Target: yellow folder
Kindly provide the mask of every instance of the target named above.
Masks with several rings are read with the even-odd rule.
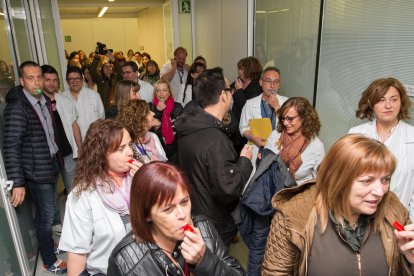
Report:
[[[250,131],[253,135],[267,140],[270,135],[272,131],[271,119],[267,118],[260,118],[258,119],[250,119],[249,123]]]

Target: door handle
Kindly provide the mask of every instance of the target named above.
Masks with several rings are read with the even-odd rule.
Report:
[[[14,185],[14,181],[10,180],[9,180],[5,181],[6,188],[5,186],[5,188],[9,191],[11,191],[12,190]]]
[[[6,180],[5,182],[4,180],[4,186],[3,188],[8,191],[11,191],[12,190],[14,185],[14,181],[10,180]]]

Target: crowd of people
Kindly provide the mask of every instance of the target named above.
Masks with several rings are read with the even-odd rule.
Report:
[[[263,67],[258,57],[246,57],[237,62],[238,78],[230,83],[220,67],[209,68],[203,56],[196,57],[191,65],[187,64],[187,50],[181,46],[175,49],[173,59],[160,67],[150,54],[127,50],[127,56],[101,47],[87,57],[83,51],[72,52],[68,57],[66,75],[67,89],[61,94],[58,73],[52,66],[26,61],[19,66],[19,85],[15,87],[11,75],[7,75],[4,64],[0,62],[2,78],[0,85],[10,85],[1,91],[4,132],[2,145],[7,178],[15,182],[11,194],[11,204],[18,209],[29,193],[36,207],[36,234],[45,270],[56,274],[87,275],[332,275],[333,271],[342,275],[410,275],[414,273],[414,191],[414,167],[409,160],[414,154],[414,127],[403,121],[409,117],[411,102],[402,83],[391,77],[374,80],[362,93],[355,116],[368,122],[353,128],[327,151],[318,136],[322,126],[316,109],[303,97],[286,97],[279,94],[282,72],[275,66]],[[248,248],[247,272],[228,248],[237,238],[238,232]],[[63,223],[60,217],[56,190],[59,174],[61,174],[67,196]],[[52,228],[63,224],[59,242],[53,239]],[[67,251],[67,262],[58,256]]]

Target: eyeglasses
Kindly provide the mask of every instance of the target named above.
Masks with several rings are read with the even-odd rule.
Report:
[[[134,71],[123,71],[122,74],[124,75],[128,75],[134,73]]]
[[[80,81],[84,79],[80,78],[68,78],[67,81],[70,82]]]
[[[288,123],[292,123],[293,122],[295,118],[299,117],[299,115],[294,116],[290,117],[292,116],[284,116],[280,117],[281,122],[284,122],[286,119]]]
[[[280,80],[278,79],[273,80],[271,79],[263,79],[263,83],[264,82],[267,84],[271,84],[278,85],[280,82]]]

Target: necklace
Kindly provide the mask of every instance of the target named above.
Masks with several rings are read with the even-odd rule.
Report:
[[[358,222],[357,221],[352,224],[352,228],[355,229],[358,227]]]
[[[389,131],[384,134],[380,134],[380,132],[384,130],[384,129],[381,128],[377,120],[376,123],[376,130],[378,138],[379,141],[383,143],[389,138],[397,127],[399,122],[399,121],[396,122],[398,123],[389,130]]]

